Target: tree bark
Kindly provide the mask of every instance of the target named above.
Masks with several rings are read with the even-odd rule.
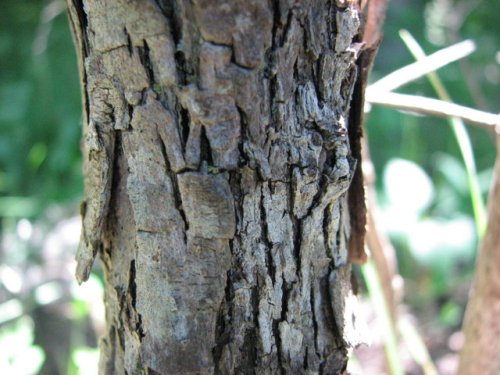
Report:
[[[350,101],[362,88],[359,71],[362,49],[359,11],[351,1],[266,1],[68,0],[69,14],[80,59],[84,104],[84,144],[85,199],[82,205],[83,233],[77,256],[77,277],[80,282],[87,280],[94,258],[98,253],[104,266],[107,331],[101,342],[100,374],[339,374],[345,372],[348,349],[360,342],[355,320],[348,249],[351,225],[363,229],[365,219],[348,208],[348,189],[357,164],[350,145],[358,142],[362,100]],[[364,199],[359,184],[350,200],[356,202],[357,212]],[[361,230],[350,243],[362,244]]]

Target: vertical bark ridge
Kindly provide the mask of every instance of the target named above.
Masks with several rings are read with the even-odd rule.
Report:
[[[356,164],[350,153],[350,103],[356,78],[360,21],[354,5],[339,10],[335,2],[249,1],[178,1],[150,0],[105,2],[96,0],[68,1],[74,29],[86,29],[88,51],[80,56],[88,83],[85,88],[89,104],[89,120],[84,123],[86,166],[86,204],[83,245],[79,253],[79,279],[86,279],[97,248],[105,268],[108,334],[101,340],[101,374],[341,374],[345,369],[347,348],[357,343],[349,301],[351,294],[347,246],[350,229],[346,195]]]
[[[84,123],[87,123],[87,117],[89,112],[86,88],[87,79],[85,70],[83,66],[84,59],[89,55],[89,41],[87,35],[88,20],[87,19],[86,14],[83,10],[83,5],[82,0],[72,0],[72,6],[68,6],[69,19],[78,58],[78,64],[81,83],[82,95],[82,103]]]

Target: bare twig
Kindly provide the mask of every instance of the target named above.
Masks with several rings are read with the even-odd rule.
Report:
[[[42,54],[46,50],[49,37],[53,22],[53,21],[59,14],[63,13],[66,8],[65,2],[61,0],[53,0],[44,7],[41,13],[40,22],[38,25],[32,47],[33,54],[36,56]]]
[[[467,174],[468,183],[477,232],[481,238],[486,227],[486,211],[484,202],[480,190],[474,156],[473,154],[472,145],[463,121],[459,118],[451,116],[448,120],[462,155]],[[400,30],[400,36],[416,60],[420,61],[426,59],[426,54],[414,37],[407,30]],[[431,85],[434,89],[439,99],[449,102],[453,102],[451,96],[436,72],[432,71],[426,75]]]
[[[491,130],[496,126],[500,126],[500,115],[485,112],[441,100],[411,95],[388,92],[377,92],[370,90],[366,96],[367,102],[394,108],[402,110],[442,117],[452,117],[459,118],[469,123],[486,129]]]
[[[409,82],[413,81],[450,63],[458,60],[470,54],[475,50],[475,46],[474,42],[470,40],[466,40],[441,50],[418,61],[395,71],[369,86],[367,90],[367,95],[372,92],[391,91]]]

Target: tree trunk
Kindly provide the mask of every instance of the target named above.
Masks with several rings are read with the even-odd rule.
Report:
[[[500,375],[500,319],[500,189],[500,130],[498,126],[496,132],[497,153],[492,184],[489,196],[488,209],[488,223],[486,231],[479,247],[474,280],[464,319],[462,330],[463,330],[465,342],[460,354],[459,375],[473,375],[479,373],[483,375]]]
[[[80,55],[84,105],[84,143],[85,200],[82,205],[83,231],[78,254],[77,278],[81,282],[87,280],[94,258],[98,253],[104,266],[107,331],[101,342],[100,374],[339,374],[345,372],[348,348],[360,342],[354,316],[348,248],[351,227],[364,228],[363,217],[349,209],[347,190],[357,167],[351,149],[359,153],[359,121],[362,102],[358,57],[362,49],[359,12],[353,2],[334,1],[192,0],[68,0],[70,18]],[[350,199],[359,209],[363,201],[359,184]],[[353,90],[359,99],[351,109]],[[360,233],[350,243],[363,243]]]

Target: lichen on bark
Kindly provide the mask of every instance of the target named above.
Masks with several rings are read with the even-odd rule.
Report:
[[[98,253],[104,266],[107,331],[101,342],[100,374],[339,374],[345,372],[348,349],[361,341],[354,319],[348,252],[350,229],[350,212],[347,197],[356,164],[348,136],[358,124],[351,123],[351,101],[358,75],[358,57],[361,52],[359,12],[353,3],[341,7],[334,1],[266,1],[68,0],[70,18],[79,54],[85,106],[83,148],[86,180],[82,242],[77,254],[79,282],[87,279],[94,257]]]

